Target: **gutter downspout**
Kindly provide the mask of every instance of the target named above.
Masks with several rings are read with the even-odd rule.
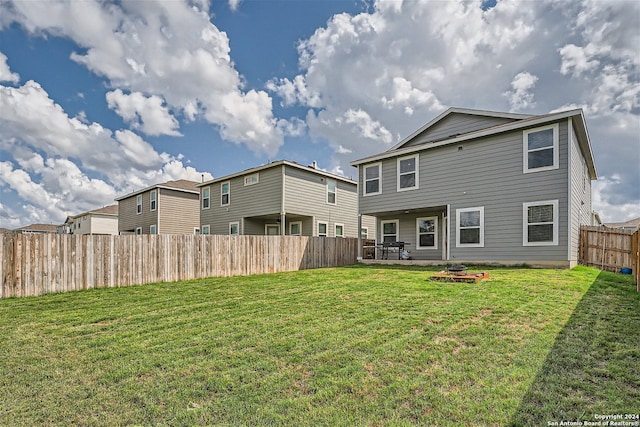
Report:
[[[286,235],[286,215],[285,211],[286,193],[286,185],[285,181],[286,179],[286,175],[285,170],[286,166],[284,163],[281,170],[282,178],[282,191],[281,200],[280,223],[280,233],[282,236]]]
[[[447,234],[447,244],[446,257],[446,261],[450,261],[451,236],[451,217],[450,212],[451,208],[450,204],[447,204],[447,229],[448,227]]]
[[[357,203],[357,227],[358,225],[357,232],[357,261],[362,261],[363,252],[362,231],[361,233],[362,227],[362,215],[360,211],[360,194],[359,190],[360,174],[360,164],[357,168],[358,170],[358,184],[356,185]]]
[[[157,219],[156,224],[157,222],[156,234],[160,235],[160,205],[159,200],[160,202],[160,196],[161,188],[157,188],[156,203],[156,211]]]

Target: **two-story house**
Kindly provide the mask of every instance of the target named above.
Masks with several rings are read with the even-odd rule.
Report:
[[[579,225],[591,223],[591,181],[597,178],[590,140],[582,110],[577,109],[541,115],[528,115],[456,108],[450,108],[388,151],[352,162],[357,169],[360,184],[359,201],[359,214],[376,216],[378,229],[377,242],[405,241],[413,259],[462,263],[466,262],[511,264],[552,265],[571,267],[577,264]]]
[[[118,203],[118,233],[123,234],[193,234],[199,232],[199,191],[197,187],[197,182],[186,180],[176,180],[153,185],[137,191],[119,197],[115,199]]]
[[[118,205],[114,204],[73,216],[68,216],[64,224],[58,226],[58,234],[118,234]]]
[[[360,232],[366,238],[374,233],[375,222],[372,217],[358,222],[357,203],[357,182],[353,180],[318,169],[315,165],[305,166],[284,159],[218,178],[198,185],[200,192],[200,226],[202,234],[290,235],[336,237],[358,237]]]

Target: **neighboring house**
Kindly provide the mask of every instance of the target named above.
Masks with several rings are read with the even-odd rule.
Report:
[[[49,224],[33,224],[26,226],[14,230],[12,231],[16,233],[27,234],[53,234],[57,233],[57,225]]]
[[[388,151],[352,162],[357,167],[360,185],[359,214],[376,216],[378,224],[378,242],[405,241],[413,259],[430,260],[460,263],[467,262],[571,266],[577,265],[579,226],[592,222],[591,183],[597,176],[589,138],[582,110],[577,109],[541,115],[527,115],[456,108],[450,108]]]
[[[199,215],[199,191],[197,187],[197,182],[186,180],[178,180],[157,184],[114,199],[118,202],[118,230],[120,234],[191,234],[198,233]]]
[[[624,230],[634,231],[640,228],[640,218],[636,218],[625,222],[613,223],[606,223],[605,226],[610,228],[614,228]]]
[[[200,227],[203,234],[289,235],[336,237],[359,237],[357,206],[357,183],[353,180],[317,169],[315,165],[305,166],[289,161],[281,160],[199,184],[201,205],[200,210]],[[373,218],[365,219],[360,227],[364,238],[375,234]]]
[[[57,230],[59,234],[118,234],[118,204],[97,209],[73,216],[68,216],[64,224],[60,225]]]

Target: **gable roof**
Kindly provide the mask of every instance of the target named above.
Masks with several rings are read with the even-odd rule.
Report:
[[[168,189],[180,191],[188,193],[192,193],[199,194],[199,190],[197,188],[198,183],[194,181],[186,180],[181,180],[169,181],[153,185],[130,193],[116,198],[113,200],[118,201],[152,190],[160,188],[164,189]]]
[[[104,206],[104,207],[85,212],[75,215],[71,215],[67,217],[64,224],[66,224],[75,219],[91,214],[111,216],[118,216],[118,204],[114,204],[112,205]]]
[[[14,231],[27,231],[34,232],[53,233],[57,233],[57,225],[51,224],[31,224],[26,226],[15,229]]]
[[[413,146],[402,147],[408,142],[428,128],[443,119],[447,115],[454,113],[474,114],[473,111],[480,111],[479,115],[486,115],[493,112],[486,112],[482,110],[450,109],[406,138],[393,148],[381,153],[350,162],[353,167],[362,164],[414,153],[446,145],[453,144],[502,133],[542,125],[564,119],[572,118],[575,133],[582,153],[587,165],[591,179],[597,179],[597,172],[584,116],[582,109],[574,109],[539,115],[517,115],[510,113],[494,113],[503,115],[499,117],[511,118],[516,115],[521,117],[511,122],[469,132]]]
[[[259,166],[248,169],[235,173],[217,178],[203,183],[197,184],[197,187],[201,187],[213,184],[215,183],[227,181],[234,178],[255,173],[264,170],[284,165],[331,178],[352,184],[357,186],[357,182],[351,179],[322,170],[312,166],[305,166],[292,161],[282,160],[278,160]]]
[[[605,226],[613,228],[627,228],[631,229],[640,227],[640,217],[625,222],[613,223],[606,223]]]
[[[118,205],[116,204],[112,204],[114,205],[110,205],[97,209],[88,212],[86,213],[92,214],[113,215],[118,215]]]
[[[442,113],[414,132],[402,140],[388,151],[400,148],[413,139],[444,120],[444,119],[455,114],[465,114],[469,115],[518,120],[529,118],[534,116],[515,113],[488,111],[490,110],[468,109],[466,108],[450,107]]]

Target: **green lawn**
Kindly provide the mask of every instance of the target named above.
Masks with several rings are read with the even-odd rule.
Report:
[[[434,269],[357,266],[257,276],[212,279],[114,289],[95,290],[0,301],[0,425],[257,425],[326,426],[433,425],[547,425],[548,421],[594,420],[595,414],[640,413],[640,298],[631,277],[580,267],[570,270],[491,269],[491,281],[474,284],[448,284],[427,281]]]

